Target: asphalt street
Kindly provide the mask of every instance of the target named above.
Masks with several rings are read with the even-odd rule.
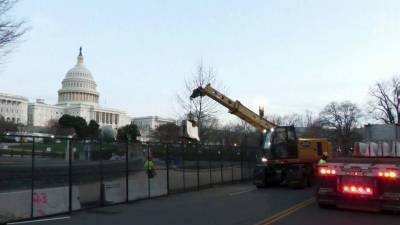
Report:
[[[398,225],[400,216],[384,213],[369,213],[332,209],[319,209],[314,200],[314,187],[303,190],[280,188],[257,189],[250,184],[239,184],[237,185],[228,185],[200,191],[173,195],[160,198],[101,208],[73,213],[70,218],[40,222],[30,223],[40,225],[87,225],[91,224],[102,225],[116,224],[121,225],[163,225],[168,224],[185,225],[189,224],[200,225],[263,225],[282,225],[303,224],[307,225],[320,224],[328,225],[332,224],[355,225]]]

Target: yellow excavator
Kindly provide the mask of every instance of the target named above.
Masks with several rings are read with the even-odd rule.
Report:
[[[265,187],[273,184],[277,184],[304,188],[312,184],[315,166],[324,154],[329,158],[332,156],[332,148],[331,144],[327,139],[319,138],[297,138],[295,126],[278,126],[264,118],[264,113],[261,109],[259,114],[252,111],[238,101],[234,101],[208,84],[204,87],[199,87],[195,89],[190,97],[191,99],[199,97],[207,96],[211,98],[228,109],[230,113],[237,116],[257,129],[260,133],[261,138],[260,143],[260,151],[257,155],[257,163],[254,172],[254,184],[258,187]]]

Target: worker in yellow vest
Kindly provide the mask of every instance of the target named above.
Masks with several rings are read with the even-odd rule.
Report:
[[[144,169],[146,170],[148,177],[149,178],[153,178],[155,175],[155,164],[151,156],[148,156],[144,164]]]
[[[328,153],[327,152],[323,152],[323,154],[321,158],[318,163],[319,165],[324,164],[325,164],[328,157]]]

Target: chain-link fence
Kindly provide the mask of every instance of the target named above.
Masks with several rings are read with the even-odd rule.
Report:
[[[103,142],[99,140],[81,140],[69,138],[63,138],[28,136],[10,136],[0,136],[0,224],[15,221],[37,218],[66,213],[82,209],[121,203],[167,195],[173,193],[197,190],[215,185],[239,182],[251,179],[256,157],[255,156],[257,149],[240,146],[230,146],[202,145],[190,143],[139,143],[117,142]]]

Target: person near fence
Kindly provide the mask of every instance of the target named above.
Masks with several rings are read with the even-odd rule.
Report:
[[[324,152],[321,158],[318,163],[318,164],[322,165],[320,164],[325,164],[328,157],[328,153],[326,152]]]
[[[144,168],[146,171],[149,178],[153,178],[156,174],[155,169],[155,164],[152,157],[150,155],[146,160],[144,164]]]

